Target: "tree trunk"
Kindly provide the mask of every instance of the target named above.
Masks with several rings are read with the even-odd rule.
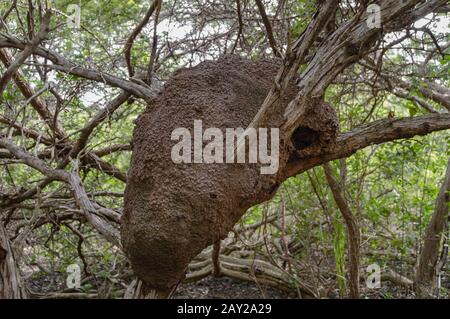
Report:
[[[360,297],[359,292],[359,269],[360,247],[360,231],[356,220],[351,211],[345,198],[343,197],[343,193],[341,188],[333,176],[332,169],[329,163],[323,165],[327,181],[333,194],[333,196],[340,211],[344,219],[346,226],[348,235],[349,251],[348,250],[349,260],[348,264],[349,278],[350,298],[357,299]]]
[[[424,235],[424,244],[420,255],[415,277],[414,284],[415,290],[418,295],[422,297],[430,297],[435,294],[436,284],[436,276],[441,270],[438,262],[441,245],[441,241],[443,237],[444,230],[448,228],[447,221],[449,217],[449,208],[450,174],[450,158],[449,160],[444,181],[441,186],[436,202],[436,205],[434,213]],[[449,252],[445,251],[446,255]]]
[[[214,277],[218,277],[221,275],[221,271],[220,258],[219,260],[221,247],[221,242],[220,240],[213,244],[212,260],[213,268],[213,275]]]
[[[139,279],[136,279],[128,286],[123,299],[166,299],[170,297],[171,291],[163,289],[156,289],[151,287],[143,281]]]
[[[0,299],[23,299],[27,298],[27,294],[25,286],[23,285],[19,269],[15,257],[14,250],[10,241],[9,240],[6,230],[2,223],[0,223]]]

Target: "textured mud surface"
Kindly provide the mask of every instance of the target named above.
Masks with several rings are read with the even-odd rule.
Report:
[[[306,109],[300,125],[294,132],[291,138],[292,144],[296,151],[290,151],[290,160],[298,160],[302,158],[307,157],[315,153],[330,151],[335,146],[338,130],[338,123],[336,114],[334,109],[327,103],[318,99],[312,102]]]
[[[284,145],[280,150],[280,169],[276,175],[261,175],[258,164],[174,164],[171,159],[171,150],[176,141],[171,141],[171,133],[175,128],[184,127],[192,131],[194,120],[202,120],[204,129],[208,127],[227,128],[246,127],[251,121],[264,100],[280,65],[276,62],[268,60],[253,62],[234,57],[226,57],[214,62],[205,62],[193,68],[179,71],[167,82],[163,91],[137,120],[133,141],[133,154],[125,197],[125,208],[122,223],[122,239],[125,250],[132,263],[135,273],[151,287],[165,292],[178,282],[190,260],[204,248],[226,235],[248,208],[272,197],[283,178],[283,168],[289,159],[292,148]],[[286,105],[296,95],[294,82],[278,102]],[[322,119],[309,119],[304,126],[317,133]],[[304,152],[325,140],[318,135],[313,142],[300,149]],[[281,117],[276,115],[268,127],[280,126]]]

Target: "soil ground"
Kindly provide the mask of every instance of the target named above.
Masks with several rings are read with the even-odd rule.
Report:
[[[253,299],[274,299],[293,298],[285,292],[269,287],[259,286],[254,283],[239,281],[231,278],[221,277],[216,278],[209,276],[195,283],[182,284],[178,288],[174,298],[187,299],[242,299],[246,298]]]

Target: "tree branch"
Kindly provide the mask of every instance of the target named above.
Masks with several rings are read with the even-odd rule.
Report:
[[[450,129],[450,114],[445,113],[443,114],[436,114],[407,118],[386,119],[375,121],[365,125],[358,127],[351,131],[339,135],[337,141],[337,145],[334,150],[328,153],[319,153],[300,159],[288,164],[285,170],[285,174],[286,178],[299,174],[311,168],[336,159],[348,157],[357,151],[370,145],[383,143],[399,139],[410,138],[417,135],[425,135],[437,131]]]
[[[49,31],[49,27],[51,14],[51,11],[47,11],[43,17],[42,23],[39,31],[29,44],[27,44],[21,53],[17,57],[14,62],[10,64],[6,71],[0,79],[0,98],[9,81],[20,67],[28,58],[33,52],[36,47],[46,38]]]
[[[282,56],[277,47],[276,41],[273,34],[273,30],[269,19],[267,15],[265,10],[264,5],[261,0],[255,0],[266,30],[267,36],[274,55],[276,57],[281,58]]]
[[[77,203],[82,210],[85,217],[92,226],[110,242],[121,248],[120,236],[117,230],[102,218],[97,215],[99,213],[89,199],[81,183],[81,180],[76,172],[69,173],[60,169],[53,169],[42,161],[26,152],[22,149],[14,144],[11,140],[4,138],[0,138],[0,146],[9,150],[15,157],[20,159],[27,165],[37,170],[46,176],[49,180],[57,180],[69,184],[74,194]],[[114,211],[111,215],[115,215]]]
[[[134,41],[148,22],[149,22],[150,18],[158,5],[159,7],[161,0],[154,0],[143,19],[141,21],[133,30],[128,37],[124,47],[124,53],[128,71],[130,78],[134,76],[135,72],[134,73],[134,68],[131,61],[131,52]]]
[[[54,64],[45,64],[46,67],[65,73],[77,76],[94,81],[107,84],[113,87],[117,87],[129,92],[138,97],[142,98],[147,101],[153,99],[162,88],[160,81],[156,78],[152,79],[152,85],[150,86],[136,83],[138,81],[133,81],[127,80],[93,69],[86,68],[78,65],[68,60],[56,53],[44,48],[38,46],[33,51],[34,54],[46,58]],[[0,36],[0,48],[11,48],[24,49],[26,43],[16,38],[9,36]]]
[[[449,158],[445,176],[436,200],[436,205],[435,210],[430,222],[427,227],[424,237],[424,244],[421,252],[414,282],[416,292],[420,295],[428,297],[433,295],[433,290],[436,286],[435,276],[442,270],[438,268],[439,253],[441,246],[441,240],[445,230],[448,226],[446,225],[449,218],[450,188],[450,158]]]
[[[360,247],[360,231],[356,220],[346,200],[343,195],[343,192],[339,184],[335,179],[333,175],[332,169],[329,163],[325,163],[323,167],[328,184],[331,190],[336,203],[344,219],[347,228],[349,248],[348,253],[349,259],[348,264],[350,293],[350,297],[354,299],[359,299],[359,269]]]

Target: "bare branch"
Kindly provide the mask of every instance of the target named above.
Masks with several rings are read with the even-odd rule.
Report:
[[[138,81],[132,81],[123,79],[98,70],[86,68],[76,64],[68,60],[56,53],[42,47],[38,47],[34,49],[33,53],[47,59],[54,64],[45,64],[46,67],[65,73],[82,77],[94,81],[122,89],[131,93],[136,96],[148,101],[154,98],[160,90],[162,86],[158,78],[152,79],[152,84],[151,86],[135,83]],[[0,48],[13,48],[24,49],[26,43],[13,37],[0,36]]]
[[[255,0],[262,19],[265,27],[270,46],[271,46],[274,56],[281,58],[282,56],[277,47],[276,41],[274,37],[273,30],[269,19],[266,13],[266,11],[264,5],[261,0]]]
[[[130,78],[134,76],[135,72],[134,73],[134,68],[131,61],[131,50],[135,40],[145,26],[149,22],[150,18],[157,7],[161,5],[161,0],[154,0],[144,17],[141,21],[133,30],[128,37],[128,38],[124,47],[124,53],[127,66],[129,75]]]
[[[97,215],[98,211],[89,199],[82,185],[79,177],[77,173],[69,173],[60,169],[53,169],[42,161],[26,152],[22,149],[14,144],[11,140],[4,138],[0,138],[0,146],[9,150],[15,157],[20,159],[27,165],[37,170],[52,180],[56,180],[64,182],[70,185],[77,203],[83,211],[84,215],[92,226],[110,242],[120,247],[120,237],[118,231],[110,225],[102,218]],[[114,215],[115,213],[110,214]]]
[[[47,11],[43,17],[42,23],[39,31],[29,44],[27,44],[21,53],[17,57],[13,63],[11,63],[6,71],[0,79],[0,96],[1,96],[7,85],[9,81],[20,67],[28,58],[33,52],[36,47],[46,38],[49,31],[49,27],[51,14],[51,11]]]
[[[131,95],[128,91],[123,91],[114,99],[108,103],[106,107],[103,108],[92,118],[89,121],[80,131],[81,132],[80,136],[73,146],[67,157],[74,158],[85,148],[88,141],[89,137],[95,128],[102,122],[126,101]]]
[[[328,184],[329,185],[336,203],[344,219],[348,234],[349,249],[348,253],[349,259],[348,266],[350,281],[349,279],[350,287],[350,297],[354,299],[359,299],[359,269],[360,247],[360,232],[358,224],[346,200],[343,195],[343,191],[333,175],[332,169],[329,163],[325,163],[323,167]]]

